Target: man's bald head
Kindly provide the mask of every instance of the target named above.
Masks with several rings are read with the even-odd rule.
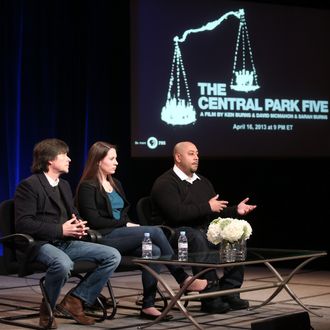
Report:
[[[197,149],[195,145],[192,142],[188,141],[183,141],[178,143],[174,146],[173,153],[174,158],[175,156],[175,154],[182,153],[189,149],[193,150]]]
[[[183,141],[178,143],[174,146],[173,153],[174,161],[176,166],[182,170],[186,175],[190,176],[197,171],[198,167],[198,163],[199,159],[198,154],[198,150],[196,146],[191,142],[187,141]]]

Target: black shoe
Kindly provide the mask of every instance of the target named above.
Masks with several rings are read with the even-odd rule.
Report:
[[[149,314],[146,313],[141,310],[140,313],[140,318],[151,320],[153,320],[157,319],[158,316]],[[173,315],[167,314],[165,317],[160,320],[160,322],[165,321],[165,322],[167,321],[171,321],[169,320],[173,319]]]
[[[247,309],[249,306],[249,302],[246,300],[242,299],[237,296],[223,296],[223,301],[224,301],[229,304],[229,305],[232,310],[236,310]]]
[[[206,313],[213,314],[222,314],[228,312],[230,309],[230,305],[222,300],[220,297],[216,297],[218,298],[210,298],[202,299],[201,304],[201,311]]]

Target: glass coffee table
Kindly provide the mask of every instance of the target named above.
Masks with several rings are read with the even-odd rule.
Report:
[[[274,288],[274,292],[261,304],[250,307],[249,311],[258,308],[267,304],[279,294],[283,289],[303,308],[314,315],[321,316],[308,308],[291,289],[288,284],[294,275],[308,263],[320,257],[328,255],[325,251],[297,250],[277,249],[255,248],[248,248],[246,260],[237,262],[225,263],[221,262],[219,256],[219,252],[215,250],[207,253],[190,253],[187,261],[178,261],[175,256],[165,256],[155,259],[150,259],[134,258],[133,262],[145,269],[156,278],[169,297],[169,302],[159,317],[151,322],[138,326],[139,329],[147,328],[161,321],[175,305],[176,305],[183,314],[199,329],[204,329],[188,311],[184,305],[186,301],[219,296],[237,293]],[[271,271],[274,276],[274,281],[270,283],[234,289],[221,290],[213,292],[203,293],[191,293],[184,295],[187,287],[197,278],[211,270],[243,265],[261,265],[263,264]],[[151,264],[193,266],[203,267],[203,269],[181,288],[177,291],[173,291],[167,282],[165,277],[150,268]],[[274,264],[281,262],[286,262],[291,260],[295,260],[296,265],[288,275],[282,276],[276,269]]]

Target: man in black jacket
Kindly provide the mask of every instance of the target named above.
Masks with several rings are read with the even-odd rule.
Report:
[[[193,143],[185,141],[175,145],[173,153],[174,159],[174,167],[157,178],[152,188],[151,195],[153,207],[153,223],[158,224],[162,223],[175,228],[178,237],[180,231],[185,230],[187,235],[189,252],[193,252],[208,251],[216,246],[208,242],[206,233],[209,223],[215,218],[220,217],[230,217],[246,215],[256,208],[256,206],[247,204],[248,198],[245,199],[236,206],[231,207],[227,207],[228,202],[223,200],[219,200],[217,195],[210,181],[202,175],[196,173],[199,162],[198,149]],[[244,271],[242,266],[225,267],[223,277],[219,280],[215,270],[205,273],[204,277],[208,280],[210,284],[206,290],[211,291],[225,289],[232,289],[241,287],[244,275]],[[201,311],[211,313],[224,313],[231,309],[246,309],[249,305],[248,301],[241,299],[237,293],[231,295],[214,298],[202,299]],[[202,270],[198,267],[193,267],[193,273],[195,274]]]
[[[119,252],[114,248],[81,240],[89,228],[85,226],[87,222],[80,219],[77,211],[73,204],[72,193],[68,182],[59,178],[61,174],[69,172],[70,159],[67,154],[69,149],[65,142],[57,139],[45,139],[34,146],[32,172],[35,173],[20,183],[16,189],[14,202],[15,206],[15,224],[17,232],[29,234],[35,239],[36,244],[31,254],[31,260],[35,260],[47,265],[45,281],[46,292],[53,310],[60,293],[61,289],[69,278],[70,272],[73,268],[74,262],[83,260],[95,262],[98,266],[93,272],[87,275],[83,281],[68,294],[64,298],[57,308],[66,315],[75,319],[79,324],[90,325],[95,322],[93,318],[84,314],[83,305],[92,306],[107,281],[119,264],[121,257]],[[48,315],[46,305],[42,302],[40,308],[40,326],[45,327],[48,323]],[[50,328],[57,328],[55,319]]]

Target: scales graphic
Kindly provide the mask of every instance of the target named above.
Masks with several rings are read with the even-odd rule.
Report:
[[[253,59],[252,51],[246,22],[244,8],[237,11],[230,11],[223,15],[218,19],[204,25],[199,28],[186,30],[181,37],[175,36],[173,40],[174,42],[174,54],[172,62],[169,84],[166,103],[161,112],[161,119],[168,124],[173,125],[187,125],[196,123],[196,111],[191,101],[190,93],[187,76],[183,61],[182,55],[179,44],[185,42],[189,34],[213,30],[228,18],[232,16],[239,19],[239,26],[235,50],[230,88],[235,91],[248,93],[256,90],[260,87],[257,81],[257,75]]]

